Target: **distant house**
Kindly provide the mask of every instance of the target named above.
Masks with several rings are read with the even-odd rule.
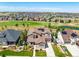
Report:
[[[17,43],[19,39],[19,35],[20,37],[21,32],[16,30],[11,29],[7,29],[9,30],[6,30],[2,32],[0,32],[0,45],[8,45],[17,44]]]
[[[58,38],[61,42],[61,44],[65,44],[68,43],[66,44],[71,43],[72,44],[77,42],[79,40],[79,36],[76,34],[78,33],[76,33],[72,30],[65,30],[61,32],[58,32]]]
[[[27,43],[31,45],[37,45],[38,49],[40,47],[41,48],[45,48],[47,43],[47,42],[51,42],[51,34],[49,29],[47,28],[36,28],[32,29],[29,29],[27,36]]]

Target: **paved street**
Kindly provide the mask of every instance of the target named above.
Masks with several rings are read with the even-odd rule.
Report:
[[[46,43],[48,44],[48,48],[46,48],[47,56],[48,57],[54,57],[55,55],[53,49],[51,45],[51,43]]]
[[[79,49],[76,45],[66,44],[65,45],[69,51],[72,55],[74,57],[79,57]]]

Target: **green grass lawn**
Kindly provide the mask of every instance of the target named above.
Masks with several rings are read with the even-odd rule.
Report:
[[[62,52],[57,46],[57,45],[52,44],[52,47],[56,56],[59,57],[65,57],[65,54],[63,53]]]
[[[48,22],[40,21],[2,21],[4,22],[0,22],[0,26],[6,26],[4,25],[10,26],[14,26],[15,24],[22,25],[24,22],[25,25],[36,26],[47,26],[48,24]],[[59,25],[56,24],[58,23],[55,23],[51,22],[52,27],[53,26],[60,26],[64,24],[62,23],[63,24],[59,23]]]
[[[12,20],[14,21],[10,20],[12,21],[6,21],[0,22],[0,27],[5,26],[15,26],[17,23],[19,27],[20,26],[24,24],[25,24],[26,27],[27,25],[30,26],[48,26],[48,23],[50,22],[40,21],[18,21]],[[59,23],[51,22],[51,24],[52,28],[56,28],[62,26],[60,27],[67,28],[63,25],[65,25],[65,23]],[[72,27],[71,26],[69,27],[70,29],[75,28],[76,28],[77,25],[76,25]],[[78,27],[79,29],[79,26]]]
[[[0,56],[4,56],[2,55],[9,56],[33,56],[33,51],[26,51],[16,52],[8,50],[3,50],[5,51],[0,51]]]
[[[24,22],[25,25],[34,26],[42,26],[40,25],[44,26],[47,25],[47,22],[43,22],[33,21],[6,21],[8,22],[3,21],[5,22],[0,22],[0,26],[6,26],[4,25],[11,26],[15,26],[16,24],[21,25],[23,25]]]
[[[61,46],[61,48],[65,48],[65,50],[64,51],[67,56],[72,56],[70,52],[68,51],[67,47],[63,46]]]
[[[46,56],[46,51],[40,50],[36,50],[36,51],[35,55],[39,57],[43,57]]]

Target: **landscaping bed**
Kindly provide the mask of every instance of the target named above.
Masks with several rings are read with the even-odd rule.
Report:
[[[56,56],[59,57],[65,57],[65,55],[59,48],[56,44],[52,44],[52,47]]]
[[[36,50],[35,55],[35,56],[42,57],[46,56],[46,51],[42,50]]]

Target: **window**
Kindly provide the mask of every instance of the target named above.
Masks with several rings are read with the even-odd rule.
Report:
[[[38,38],[38,35],[36,35],[36,38]]]
[[[33,38],[38,38],[38,35],[33,35]]]

